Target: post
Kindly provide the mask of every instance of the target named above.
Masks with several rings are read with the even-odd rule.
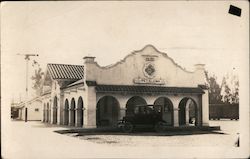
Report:
[[[26,100],[25,105],[25,122],[27,122],[27,113],[28,99],[28,62],[29,58],[27,57],[25,58],[26,62],[26,98],[25,102]]]
[[[25,122],[27,122],[27,114],[28,116],[27,112],[28,114],[27,108],[26,106],[25,111]]]
[[[26,109],[27,108],[28,104],[28,61],[31,59],[28,57],[33,56],[40,56],[37,54],[18,54],[16,55],[21,55],[25,56],[26,64],[26,97],[25,101],[26,101],[25,106]],[[25,121],[26,123],[27,121],[26,119],[27,113],[25,113]],[[25,112],[26,112],[26,110],[25,108]]]

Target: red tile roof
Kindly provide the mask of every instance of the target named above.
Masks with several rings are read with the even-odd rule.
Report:
[[[99,92],[119,92],[136,93],[189,93],[200,94],[204,94],[204,92],[201,88],[197,87],[169,87],[151,86],[138,86],[120,85],[97,85],[96,87],[96,91]]]
[[[47,65],[48,71],[53,79],[73,79],[75,80],[82,79],[84,75],[84,66],[80,65],[76,65],[60,64],[49,64]]]

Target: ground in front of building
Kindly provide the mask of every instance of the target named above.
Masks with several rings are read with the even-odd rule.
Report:
[[[109,135],[101,134],[82,134],[79,136],[75,136],[78,134],[61,134],[54,132],[60,130],[66,130],[70,128],[66,127],[63,128],[55,125],[49,125],[39,122],[11,122],[11,131],[7,134],[3,134],[2,153],[4,158],[86,158],[95,156],[96,157],[124,157],[124,149],[127,152],[126,157],[136,157],[138,154],[143,152],[148,157],[154,157],[151,151],[153,149],[159,151],[163,148],[162,155],[170,157],[170,156],[177,155],[170,151],[172,148],[181,147],[215,147],[220,146],[232,148],[237,140],[237,133],[239,129],[239,121],[234,121],[227,120],[223,121],[210,121],[210,125],[217,125],[221,126],[221,133],[205,133],[189,135],[164,135],[162,136],[158,134],[150,132],[139,132],[132,134],[107,134]],[[166,149],[163,147],[169,147]],[[146,150],[150,149],[150,151]]]

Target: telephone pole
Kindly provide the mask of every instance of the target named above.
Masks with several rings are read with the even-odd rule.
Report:
[[[25,122],[27,122],[27,112],[28,98],[28,72],[29,68],[28,70],[29,67],[28,66],[30,58],[30,56],[40,56],[37,54],[16,54],[19,55],[26,57],[24,58],[26,61],[26,95],[25,110]]]

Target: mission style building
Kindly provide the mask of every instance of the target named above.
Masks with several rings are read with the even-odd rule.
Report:
[[[84,65],[47,64],[47,67],[43,84],[43,93],[41,98],[43,106],[43,122],[54,124],[81,127],[90,127],[115,126],[118,120],[123,118],[127,113],[131,113],[135,105],[153,104],[165,106],[161,113],[163,118],[169,126],[177,127],[182,126],[209,126],[208,93],[207,87],[205,87],[204,64],[196,64],[194,72],[190,72],[184,69],[173,61],[167,54],[160,52],[152,45],[147,45],[142,50],[136,51],[128,55],[122,60],[115,64],[104,67],[99,66],[95,61],[95,57],[84,57]],[[190,120],[195,120],[195,125],[190,124]]]

